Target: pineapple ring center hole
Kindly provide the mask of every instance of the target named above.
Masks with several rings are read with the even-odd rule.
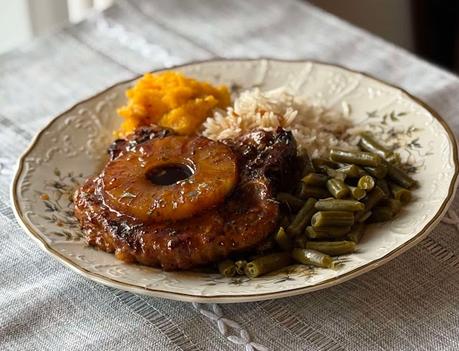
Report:
[[[146,174],[147,179],[152,183],[156,185],[160,185],[165,186],[174,184],[189,178],[194,174],[194,169],[187,165],[183,164],[169,164],[167,165],[163,165],[149,170]]]

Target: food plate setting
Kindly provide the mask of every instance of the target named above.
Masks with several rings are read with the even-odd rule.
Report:
[[[399,255],[423,239],[441,219],[454,195],[458,171],[457,146],[453,134],[440,116],[423,103],[403,90],[361,73],[333,65],[310,61],[242,60],[215,60],[187,64],[119,83],[73,107],[55,118],[40,132],[20,159],[12,187],[13,207],[19,222],[44,250],[85,277],[110,286],[137,293],[185,301],[229,303],[255,301],[296,295],[332,286],[374,269]]]

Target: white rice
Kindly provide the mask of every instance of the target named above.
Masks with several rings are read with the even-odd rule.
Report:
[[[354,138],[345,132],[354,125],[341,113],[309,103],[307,99],[289,94],[284,87],[274,90],[263,92],[258,89],[244,91],[235,99],[233,107],[228,107],[226,111],[222,110],[216,111],[213,116],[208,118],[204,123],[203,135],[214,140],[219,140],[236,137],[257,128],[269,131],[275,130],[279,127],[292,131],[298,145],[298,151],[302,154],[306,153],[311,157],[326,156],[331,147],[352,148],[355,143]]]

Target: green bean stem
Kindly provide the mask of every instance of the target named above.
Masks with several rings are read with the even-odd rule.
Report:
[[[306,244],[306,249],[316,250],[331,256],[337,256],[351,253],[355,251],[356,246],[355,242],[351,241],[308,241]]]
[[[351,151],[336,149],[330,149],[330,160],[337,162],[341,162],[359,165],[362,166],[368,166],[375,167],[379,166],[382,162],[382,160],[379,156],[372,153],[359,151]]]
[[[352,212],[344,211],[319,211],[312,216],[311,223],[313,227],[336,226],[350,226],[354,224],[354,216]]]
[[[289,265],[292,261],[290,253],[285,252],[283,253],[275,253],[268,255],[259,257],[250,262],[246,264],[244,272],[250,278],[254,278],[267,273],[280,269]]]
[[[315,250],[297,248],[292,251],[292,255],[293,259],[300,263],[307,265],[313,265],[318,267],[329,268],[333,268],[334,264],[332,258],[328,255]]]

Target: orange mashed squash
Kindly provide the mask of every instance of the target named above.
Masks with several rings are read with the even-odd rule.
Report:
[[[178,72],[167,71],[159,74],[146,73],[132,88],[127,90],[126,95],[128,99],[128,103],[116,112],[125,119],[116,135],[122,137],[134,131],[138,127],[154,124],[172,129],[182,135],[189,135],[195,133],[207,117],[211,116],[211,110],[216,107],[225,108],[230,104],[230,94],[228,88],[224,86],[215,87],[208,83],[189,78]]]

